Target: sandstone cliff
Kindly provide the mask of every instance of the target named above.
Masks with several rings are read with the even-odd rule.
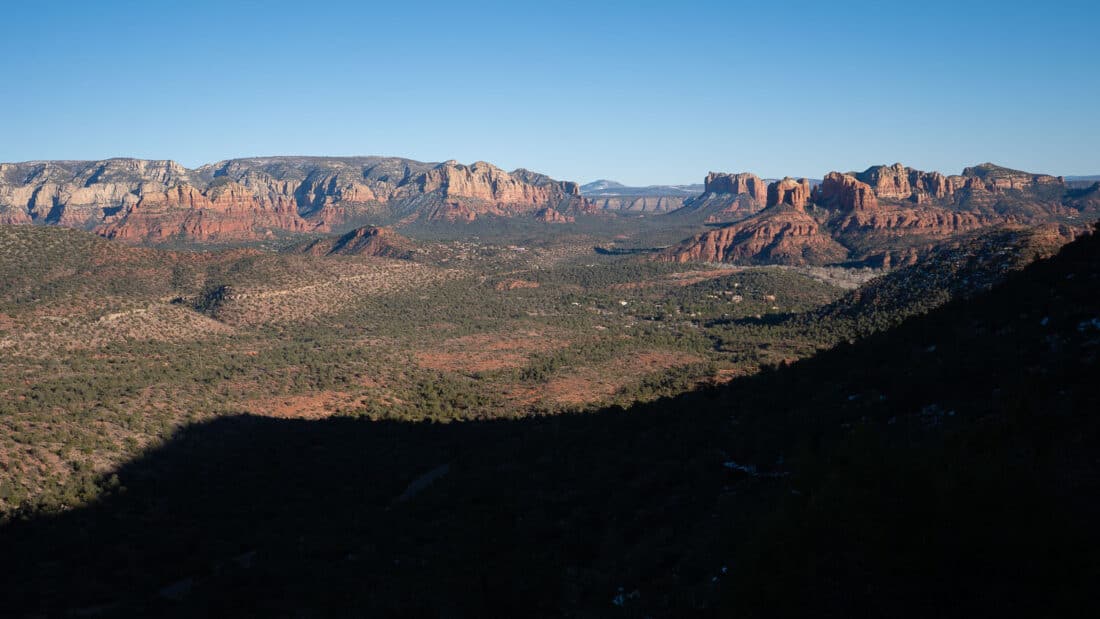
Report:
[[[683,207],[674,212],[679,217],[691,217],[710,222],[736,221],[758,212],[764,207],[767,196],[767,184],[755,174],[747,173],[731,174],[712,172],[707,175],[704,185],[704,193],[696,197],[684,201]]]
[[[825,176],[822,183],[814,190],[813,201],[818,205],[831,210],[848,211],[875,210],[878,206],[877,198],[871,186],[850,175],[837,172],[831,172]]]
[[[803,210],[810,199],[811,189],[809,181],[804,178],[799,181],[787,177],[767,185],[767,199],[766,206],[773,206],[781,204],[787,204]]]
[[[849,252],[829,236],[815,219],[800,208],[790,205],[781,205],[768,208],[758,214],[733,224],[695,236],[659,254],[656,259],[675,262],[693,262],[771,263],[792,265],[821,264],[843,261]]]
[[[554,209],[566,221],[574,214],[594,211],[594,206],[581,196],[575,183],[559,181],[522,169],[509,173],[482,161],[468,166],[452,161],[434,164],[395,158],[272,157],[230,160],[190,170],[174,162],[119,159],[94,162],[50,161],[0,165],[0,223],[43,223],[95,229],[114,238],[157,241],[176,237],[203,240],[245,240],[280,232],[323,231],[367,217],[377,219],[411,217],[469,222],[483,216],[546,216],[545,209]]]
[[[765,182],[754,174],[748,173],[729,174],[714,172],[710,172],[705,179],[704,188],[704,193],[721,194],[744,194],[758,201],[764,201],[767,189]]]
[[[845,254],[849,260],[887,266],[911,263],[947,239],[992,226],[1082,220],[1100,212],[1100,184],[1085,188],[1069,188],[1061,177],[1023,172],[985,163],[965,169],[961,175],[948,176],[895,164],[888,166],[873,166],[862,172],[830,172],[811,192],[809,182],[787,178],[768,184],[766,206],[762,212],[745,220],[744,207],[759,186],[751,175],[709,174],[706,181],[708,193],[684,206],[724,213],[734,220],[744,219],[737,225],[701,234],[666,252],[663,259],[747,262],[782,261],[796,264],[799,245],[815,260]],[[790,211],[806,213],[801,226],[777,228],[777,222],[792,223]],[[791,206],[782,216],[771,210],[782,205]],[[829,242],[846,251],[829,251]],[[710,216],[707,221],[729,221]]]

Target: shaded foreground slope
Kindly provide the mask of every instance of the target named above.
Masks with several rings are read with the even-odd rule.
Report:
[[[1100,351],[1100,239],[1092,235],[1068,245],[1054,258],[1034,264],[986,294],[955,302],[872,337],[754,377],[623,411],[511,421],[426,425],[334,419],[317,423],[236,417],[186,428],[171,443],[120,469],[114,494],[89,508],[7,524],[0,532],[4,610],[15,613],[200,614],[475,616],[642,616],[725,615],[909,616],[1082,615],[1096,611],[1098,450],[1100,398],[1094,385]]]

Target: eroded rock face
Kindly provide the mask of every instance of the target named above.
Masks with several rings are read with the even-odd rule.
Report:
[[[822,183],[816,188],[813,198],[815,203],[829,209],[843,211],[854,211],[871,210],[878,207],[878,202],[872,187],[850,175],[837,172],[831,172],[824,178]]]
[[[910,169],[897,162],[892,166],[874,166],[863,172],[854,176],[860,181],[869,185],[874,193],[879,198],[890,198],[900,200],[909,199],[913,193],[912,185],[910,181]]]
[[[721,222],[738,220],[760,211],[764,206],[767,196],[767,184],[756,175],[749,173],[726,174],[711,171],[705,179],[703,194],[684,201],[683,207],[676,211],[677,215],[697,217],[706,222]]]
[[[437,192],[445,198],[459,197],[476,199],[517,210],[539,209],[547,204],[559,202],[566,197],[580,197],[579,189],[576,183],[551,181],[547,178],[524,171],[514,176],[485,162],[477,162],[470,166],[463,165],[453,161],[449,161],[418,176],[414,184],[421,194]]]
[[[1003,189],[1026,189],[1038,185],[1064,185],[1064,178],[1043,174],[1035,174],[1007,168],[990,163],[985,163],[976,166],[965,168],[962,175],[963,177],[980,179],[988,190]]]
[[[832,228],[839,232],[857,228],[869,230],[900,230],[910,232],[919,232],[923,234],[942,235],[970,231],[990,224],[975,213],[949,211],[941,208],[900,207],[894,208],[882,208],[871,210],[855,211],[845,218],[838,221]]]
[[[538,212],[535,216],[536,219],[545,223],[571,223],[575,221],[575,218],[571,216],[566,216],[554,209],[550,208],[545,208]]]
[[[520,169],[510,173],[483,162],[467,166],[451,161],[435,165],[396,158],[366,157],[354,158],[276,157],[230,160],[190,170],[174,162],[119,159],[94,162],[34,162],[0,165],[0,222],[17,223],[37,222],[95,229],[114,238],[154,241],[180,237],[201,240],[246,240],[284,231],[326,230],[366,216],[408,216],[469,222],[483,216],[547,216],[544,209],[552,209],[561,216],[551,219],[568,221],[573,213],[592,212],[595,208],[580,195],[578,185]]]
[[[767,187],[764,181],[754,174],[748,173],[738,173],[734,174],[710,172],[705,179],[704,192],[714,194],[745,194],[758,201],[763,202],[766,198]]]
[[[1048,201],[1052,192],[1065,191],[1065,183],[1061,177],[1018,171],[987,163],[965,169],[962,175],[946,176],[938,172],[926,172],[897,164],[890,166],[873,166],[862,172],[849,174],[869,185],[879,201],[910,201],[920,204],[932,204],[982,207],[994,204],[1003,199],[1006,192],[1028,192],[1045,195],[1035,197]],[[1021,198],[1014,196],[1017,201]]]
[[[662,259],[743,262],[784,262],[797,265],[800,253],[808,263],[842,255],[836,248],[844,248],[847,261],[884,266],[911,264],[948,239],[995,226],[1046,223],[1100,212],[1100,185],[1069,190],[1061,177],[1023,172],[989,164],[967,168],[962,175],[949,176],[896,165],[874,166],[860,173],[830,172],[811,193],[808,182],[786,178],[768,185],[767,206],[761,213],[738,221],[735,225],[693,237],[662,255]],[[738,188],[732,175],[709,175],[706,186],[726,190]],[[682,208],[715,208],[714,204],[701,199]],[[791,211],[805,214],[803,219],[792,218]],[[716,205],[733,213],[725,203]],[[707,218],[713,222],[730,221],[717,218]],[[704,194],[703,198],[724,194]]]
[[[809,201],[811,193],[811,186],[808,180],[804,178],[798,181],[787,177],[781,180],[772,183],[767,186],[767,206],[773,206],[781,204],[787,204],[803,210]]]
[[[659,255],[657,259],[675,262],[771,263],[793,265],[824,264],[843,260],[849,252],[823,231],[819,223],[802,209],[789,205],[781,205],[769,208],[745,220],[695,236]]]
[[[109,238],[136,241],[161,241],[173,239],[193,239],[227,241],[256,239],[271,235],[276,231],[296,232],[325,231],[327,227],[307,222],[298,215],[295,202],[283,195],[258,196],[240,184],[224,183],[203,192],[189,185],[179,185],[166,191],[146,194],[135,204],[107,217],[105,223],[96,229],[99,233]]]
[[[587,198],[597,210],[634,212],[645,213],[657,213],[670,212],[680,208],[685,204],[685,198],[676,196],[638,196],[622,195],[624,196],[591,197]]]

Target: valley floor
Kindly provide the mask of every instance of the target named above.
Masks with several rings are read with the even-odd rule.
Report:
[[[874,274],[772,268],[722,269],[594,254],[587,239],[541,246],[440,241],[421,259],[322,258],[244,250],[188,255],[123,247],[71,231],[0,228],[0,250],[57,253],[56,260],[7,260],[0,290],[1,389],[0,496],[8,521],[0,527],[1,593],[13,615],[517,616],[866,616],[1089,615],[1095,610],[1098,424],[1095,378],[1100,350],[1100,237],[1087,237],[1024,269],[996,254],[983,271],[958,247],[918,270],[897,271],[852,293],[833,284]]]

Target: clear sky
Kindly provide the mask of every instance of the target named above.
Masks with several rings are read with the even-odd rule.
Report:
[[[40,2],[9,0],[0,11],[0,161],[125,157],[172,158],[190,166],[233,157],[272,154],[397,155],[428,161],[489,161],[506,168],[525,167],[581,183],[604,177],[631,184],[700,182],[708,170],[755,172],[763,176],[812,175],[895,162],[952,173],[983,161],[1054,174],[1100,174],[1100,2],[1044,2],[645,2],[433,2],[169,2]]]

